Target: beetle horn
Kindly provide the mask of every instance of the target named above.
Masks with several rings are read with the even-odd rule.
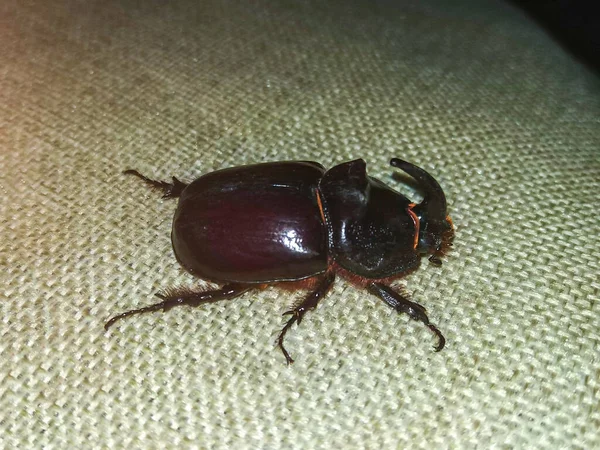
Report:
[[[412,164],[397,158],[392,158],[390,162],[391,166],[398,168],[409,174],[418,182],[420,187],[424,194],[423,200],[417,207],[424,215],[430,219],[439,219],[444,220],[447,213],[447,204],[445,195],[441,187],[435,179],[427,172],[421,168]]]

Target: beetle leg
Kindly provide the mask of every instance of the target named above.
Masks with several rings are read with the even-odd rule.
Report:
[[[401,294],[395,291],[388,286],[376,282],[368,284],[368,291],[380,298],[387,304],[399,312],[408,314],[413,319],[423,323],[438,337],[438,344],[434,348],[437,353],[445,347],[445,339],[440,331],[434,325],[430,323],[424,307],[410,300]]]
[[[163,192],[162,198],[178,198],[187,185],[179,180],[175,177],[172,177],[172,183],[161,181],[153,180],[146,177],[137,171],[132,169],[124,170],[123,174],[132,175],[136,176],[142,180],[153,189]]]
[[[301,303],[292,310],[285,312],[284,315],[291,315],[291,317],[281,331],[278,337],[277,342],[285,357],[288,365],[293,363],[294,361],[286,350],[283,344],[284,337],[293,324],[296,322],[300,324],[304,315],[306,312],[315,308],[320,300],[325,296],[331,287],[335,279],[335,274],[332,272],[327,272],[314,291],[309,294]]]
[[[428,258],[431,263],[438,267],[442,266],[442,262],[440,258],[436,255],[432,255]]]
[[[188,290],[172,290],[156,294],[162,301],[145,307],[133,310],[127,311],[111,318],[104,326],[106,331],[117,321],[130,316],[150,312],[162,310],[167,311],[173,307],[182,305],[195,306],[206,303],[212,303],[217,301],[236,298],[256,286],[252,285],[244,284],[237,284],[236,283],[226,285],[220,289],[207,291],[195,292]]]

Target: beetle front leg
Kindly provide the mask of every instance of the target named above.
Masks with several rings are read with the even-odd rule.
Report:
[[[172,177],[172,184],[164,181],[153,180],[143,175],[137,171],[132,169],[124,170],[123,174],[133,175],[139,178],[143,181],[153,189],[157,190],[163,193],[162,198],[175,198],[179,197],[187,185],[179,180],[175,177]]]
[[[300,324],[304,315],[306,312],[315,308],[320,300],[324,297],[331,287],[335,279],[335,274],[332,272],[327,272],[323,278],[319,283],[316,289],[312,292],[297,306],[293,309],[283,314],[292,316],[288,321],[280,333],[277,342],[285,357],[288,365],[293,363],[294,361],[286,350],[283,344],[284,337],[287,332],[296,321],[299,325]]]
[[[368,286],[368,291],[380,298],[386,303],[397,311],[399,312],[408,314],[412,319],[424,323],[429,329],[435,333],[438,338],[438,345],[434,347],[435,351],[438,352],[444,348],[445,344],[445,339],[441,332],[434,325],[430,323],[424,307],[410,300],[404,296],[390,288],[390,287],[380,283],[370,283]]]
[[[155,294],[163,301],[141,308],[127,311],[111,318],[104,326],[106,331],[117,321],[130,316],[150,312],[162,310],[167,311],[173,307],[182,305],[195,306],[207,303],[212,303],[217,301],[236,298],[256,286],[254,285],[233,283],[224,286],[220,289],[196,292],[185,289],[175,289]]]

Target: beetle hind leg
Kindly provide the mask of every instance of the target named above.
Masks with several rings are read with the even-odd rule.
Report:
[[[278,336],[277,343],[283,353],[288,365],[293,363],[294,361],[285,348],[283,344],[284,338],[287,332],[292,326],[296,322],[300,324],[304,315],[306,312],[315,308],[320,300],[325,296],[331,287],[335,279],[335,274],[332,272],[327,272],[320,282],[318,284],[316,289],[312,292],[298,305],[292,310],[285,312],[284,315],[291,315],[291,317],[285,325]]]
[[[425,308],[417,303],[410,300],[405,296],[383,284],[374,282],[368,285],[368,291],[381,299],[387,304],[399,312],[408,314],[414,320],[420,321],[430,329],[438,337],[438,344],[433,348],[437,353],[445,347],[445,338],[436,326],[430,323]]]
[[[220,289],[196,292],[188,289],[175,289],[156,294],[162,301],[145,307],[128,311],[115,316],[108,320],[104,326],[106,331],[116,322],[124,318],[135,315],[162,310],[164,313],[174,307],[183,305],[194,306],[198,306],[205,303],[211,303],[223,300],[228,300],[236,298],[256,286],[245,284],[233,283],[224,286]]]
[[[124,170],[123,174],[129,175],[133,175],[141,179],[145,183],[153,189],[162,192],[162,198],[175,198],[179,197],[187,185],[179,180],[175,177],[172,177],[172,184],[164,181],[153,180],[143,175],[137,171],[132,169]]]

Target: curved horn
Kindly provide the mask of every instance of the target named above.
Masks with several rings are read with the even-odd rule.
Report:
[[[397,158],[391,158],[390,165],[400,169],[412,176],[418,183],[425,196],[419,206],[429,218],[436,218],[445,219],[447,212],[447,204],[445,195],[442,189],[436,180],[427,172],[421,168]]]

